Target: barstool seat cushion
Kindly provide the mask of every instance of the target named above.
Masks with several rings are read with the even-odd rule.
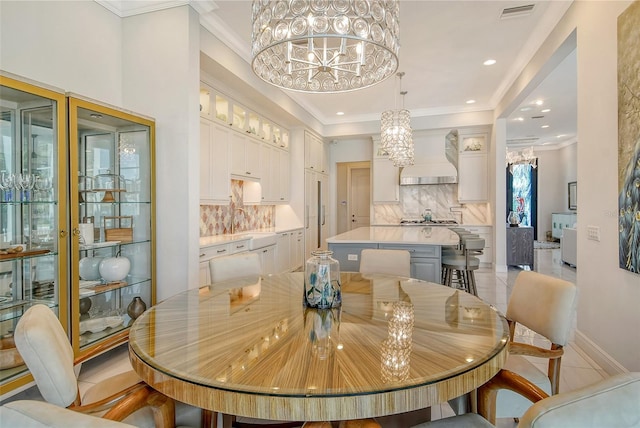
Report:
[[[447,255],[442,257],[442,266],[454,269],[460,268],[461,270],[468,269],[478,269],[480,262],[479,258],[475,257],[469,257],[469,263],[467,266],[467,258],[463,255]]]

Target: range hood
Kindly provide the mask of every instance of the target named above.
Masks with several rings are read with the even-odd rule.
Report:
[[[415,159],[414,165],[408,166],[402,169],[400,173],[400,185],[415,185],[442,184],[457,183],[457,168],[443,155],[441,156],[430,156]]]

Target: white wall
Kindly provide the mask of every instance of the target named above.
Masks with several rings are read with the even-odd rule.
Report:
[[[552,231],[551,217],[551,213],[568,212],[568,182],[576,181],[577,173],[577,145],[576,143],[567,146],[552,150],[536,150],[535,153],[538,158],[538,198],[537,217],[538,239],[544,241],[546,231]]]
[[[198,166],[197,157],[199,88],[198,82],[199,24],[197,16],[188,6],[122,19],[93,1],[71,2],[10,2],[0,1],[1,22],[0,65],[3,70],[74,93],[156,118],[157,218],[157,297],[163,299],[187,288],[189,281],[197,282],[198,220]]]
[[[122,105],[122,46],[121,19],[93,1],[89,2],[51,1],[44,2],[22,1],[0,1],[0,69],[52,86],[117,106]]]
[[[123,104],[136,111],[144,111],[156,119],[156,258],[157,300],[163,300],[198,283],[199,227],[199,71],[199,16],[193,9],[187,6],[174,8],[130,17],[123,19],[123,37],[126,42],[123,47]]]
[[[578,131],[577,170],[579,217],[578,224],[577,283],[579,291],[576,343],[603,368],[611,373],[621,371],[640,371],[640,333],[636,327],[640,325],[640,312],[637,308],[640,297],[640,276],[618,268],[617,175],[617,17],[632,3],[628,1],[575,1],[499,105],[497,115],[505,111],[517,98],[522,89],[535,78],[558,49],[573,49],[564,43],[573,37],[574,31],[577,37],[577,57]],[[588,225],[600,227],[601,241],[586,240],[586,229]]]

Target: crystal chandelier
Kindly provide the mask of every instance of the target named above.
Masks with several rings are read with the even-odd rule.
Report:
[[[276,86],[300,92],[325,93],[345,92],[364,88],[377,84],[392,75],[398,68],[399,32],[398,20],[399,12],[398,0],[377,1],[373,0],[254,0],[252,8],[252,68],[256,75],[265,81]]]
[[[531,165],[532,168],[537,168],[537,158],[534,153],[533,146],[528,149],[522,150],[521,152],[513,151],[510,152],[507,148],[506,155],[506,164],[509,168],[511,173],[513,173],[513,165],[520,164]]]
[[[382,151],[388,154],[390,159],[396,167],[403,167],[413,165],[414,161],[414,147],[412,139],[412,130],[410,126],[410,114],[408,110],[404,109],[404,97],[407,92],[400,90],[400,94],[403,100],[403,109],[389,110],[383,112],[381,118],[381,147]],[[400,88],[401,90],[401,80],[404,75],[404,72],[397,73]]]

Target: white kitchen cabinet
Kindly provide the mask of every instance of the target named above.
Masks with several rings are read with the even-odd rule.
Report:
[[[229,162],[230,156],[229,145],[231,130],[223,125],[202,118],[200,121],[200,202],[206,204],[229,204],[231,192],[230,189]]]
[[[290,201],[290,189],[291,185],[290,180],[290,154],[287,150],[277,150],[279,160],[278,169],[278,196],[276,202],[283,203]]]
[[[291,269],[290,262],[290,251],[291,245],[290,236],[292,232],[280,232],[278,236],[276,252],[276,269],[277,273],[287,272]]]
[[[327,176],[323,174],[310,170],[305,170],[305,252],[306,258],[309,258],[311,252],[319,249],[323,246],[328,226],[326,214]]]
[[[392,162],[387,158],[375,158],[373,162],[373,203],[395,203],[399,202],[399,168],[394,166]]]
[[[488,191],[489,187],[488,182],[488,159],[486,153],[460,153],[458,161],[458,199],[460,203],[473,202],[486,202],[488,199]]]
[[[276,245],[271,245],[269,246],[250,251],[252,253],[257,253],[260,259],[262,275],[266,275],[273,274],[277,273],[276,258]]]
[[[458,147],[459,151],[458,158],[458,199],[460,203],[473,202],[487,202],[489,199],[489,181],[488,158],[487,152],[489,140],[489,132],[483,128],[460,129]]]
[[[327,162],[324,144],[320,138],[308,132],[305,132],[305,168],[314,170],[315,171],[323,173],[327,173]]]
[[[277,155],[274,148],[268,144],[262,143],[260,149],[260,167],[261,171],[260,174],[261,178],[260,182],[261,188],[261,202],[266,203],[276,200],[278,195],[277,181],[274,180],[273,175],[274,166],[273,163],[278,160]]]
[[[261,143],[261,153],[260,157],[261,169],[260,181],[262,190],[261,202],[266,203],[285,203],[289,201],[290,197],[290,156],[289,152],[266,143]]]
[[[304,229],[298,229],[290,233],[290,270],[294,271],[302,267],[305,261],[304,258]]]
[[[238,132],[232,132],[230,137],[231,167],[231,174],[241,178],[260,179],[260,141]]]

